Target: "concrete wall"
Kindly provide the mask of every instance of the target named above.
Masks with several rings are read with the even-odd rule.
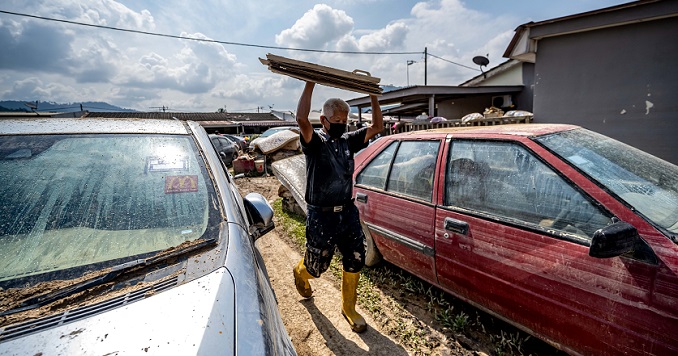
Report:
[[[678,19],[669,18],[541,39],[538,43],[537,59],[534,69],[534,122],[570,123],[580,125],[622,141],[678,165],[678,48],[676,36],[678,32]]]
[[[520,94],[514,95],[514,103],[517,110],[523,110],[531,112],[534,112],[534,89],[535,85],[534,76],[535,72],[533,63],[524,62],[522,65],[522,80],[521,84],[525,86],[524,87]]]
[[[437,103],[437,115],[450,119],[461,119],[464,115],[475,112],[481,113],[492,104],[491,96],[475,96],[477,97],[456,98],[458,99],[449,100]]]
[[[483,82],[478,85],[483,86],[496,86],[523,85],[522,65],[517,65],[499,74],[490,77],[482,81]]]

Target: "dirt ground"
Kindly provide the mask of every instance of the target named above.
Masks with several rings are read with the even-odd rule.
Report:
[[[308,299],[301,298],[294,287],[292,268],[301,258],[300,252],[278,223],[275,229],[259,239],[256,244],[263,256],[271,282],[276,294],[283,321],[299,355],[387,355],[392,356],[421,354],[444,355],[481,355],[494,354],[494,343],[489,341],[488,335],[477,335],[470,338],[460,334],[451,335],[434,322],[435,315],[427,310],[425,298],[406,293],[401,286],[379,288],[378,293],[383,296],[376,314],[367,311],[358,304],[357,309],[364,317],[368,325],[367,331],[359,334],[353,332],[341,314],[341,302],[340,281],[329,271],[311,282],[315,297]],[[242,193],[259,192],[272,204],[278,197],[279,181],[273,176],[268,177],[242,178],[235,181]],[[418,338],[426,340],[414,348],[402,345],[392,335],[399,330],[411,333],[414,329]],[[518,354],[560,354],[557,350],[539,344],[536,349],[522,350]],[[489,326],[495,321],[491,320],[483,323]],[[501,325],[503,331],[507,326]]]

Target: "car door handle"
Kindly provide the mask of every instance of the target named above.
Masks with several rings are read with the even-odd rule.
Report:
[[[356,200],[363,203],[367,203],[367,200],[368,196],[366,194],[362,193],[356,193]]]
[[[465,235],[469,234],[468,233],[469,226],[467,222],[462,221],[447,217],[444,221],[444,228],[447,230],[457,233]]]

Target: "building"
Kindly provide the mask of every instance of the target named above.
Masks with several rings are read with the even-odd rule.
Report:
[[[379,98],[380,104],[393,107],[384,111],[385,115],[415,115],[425,112],[430,116],[443,116],[449,119],[458,119],[466,113],[479,112],[492,105],[528,111],[534,114],[533,123],[566,123],[580,125],[614,138],[678,165],[678,101],[673,97],[678,91],[678,46],[673,42],[678,30],[678,0],[641,0],[592,11],[518,26],[504,54],[507,61],[457,86],[415,86],[387,92]],[[348,103],[361,111],[369,105],[369,96],[349,100]]]
[[[673,42],[678,32],[678,1],[664,0],[643,0],[560,18],[519,25],[503,56],[524,63],[522,67],[525,89],[521,96],[532,96],[535,122],[577,124],[617,139],[678,165],[678,101],[673,97],[678,91],[678,46]]]
[[[82,117],[125,118],[149,118],[170,119],[174,117],[181,119],[196,121],[210,133],[216,132],[234,134],[259,134],[272,127],[296,125],[296,120],[292,112],[272,111],[268,113],[237,113],[219,112],[197,113],[165,112],[86,112]]]
[[[519,95],[523,89],[523,85],[499,85],[495,86],[470,87],[452,86],[413,86],[386,92],[379,97],[379,103],[383,106],[392,106],[382,110],[383,115],[412,119],[418,115],[425,113],[431,117],[440,116],[450,119],[461,119],[464,115],[475,112],[481,113],[492,104],[497,97]],[[347,100],[348,104],[359,109],[359,115],[367,108],[371,107],[370,96]],[[506,109],[516,107],[510,101],[506,101]]]

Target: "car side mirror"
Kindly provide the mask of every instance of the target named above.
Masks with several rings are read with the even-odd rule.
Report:
[[[273,209],[262,195],[258,193],[249,193],[244,198],[244,204],[251,224],[250,233],[255,240],[272,230],[275,226],[273,219]]]
[[[618,221],[594,232],[589,252],[589,256],[599,258],[607,258],[619,256],[632,251],[640,239],[637,229],[629,223],[622,221]]]

